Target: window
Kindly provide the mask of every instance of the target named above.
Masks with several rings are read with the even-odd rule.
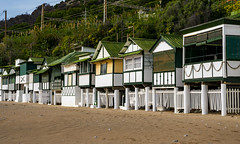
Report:
[[[68,77],[68,86],[71,86],[72,84],[72,74],[69,74]]]
[[[125,61],[125,65],[126,67],[125,66],[126,70],[132,69],[132,59],[126,59]]]
[[[134,58],[134,68],[141,68],[141,57],[136,57],[138,58]]]
[[[101,64],[101,73],[100,74],[102,75],[107,73],[107,63],[103,64]]]
[[[87,73],[88,71],[88,62],[81,62],[81,73]]]

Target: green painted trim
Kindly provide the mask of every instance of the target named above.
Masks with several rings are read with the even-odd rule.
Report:
[[[143,50],[137,50],[139,51],[128,52],[130,53],[119,54],[119,56],[120,58],[134,55],[137,55],[143,52]]]
[[[189,44],[185,44],[184,47],[196,45],[196,43],[191,43]]]
[[[164,86],[168,87],[171,87],[176,86],[174,84],[172,85],[152,85],[152,87],[166,87]]]
[[[89,72],[85,73],[78,73],[79,76],[82,75],[95,74],[94,72]]]
[[[218,37],[210,39],[207,40],[207,43],[210,43],[215,41],[222,40],[222,36],[221,36],[219,37]]]
[[[199,82],[205,82],[218,81],[224,81],[224,78],[222,77],[213,77],[211,78],[206,78],[192,79],[188,79],[190,80],[186,79],[182,81],[186,83],[192,82],[190,83]]]
[[[110,55],[109,57],[102,58],[90,61],[92,63],[101,61],[109,59],[111,59]]]
[[[184,66],[188,65],[199,64],[207,63],[212,62],[221,62],[223,61],[219,59],[217,60],[211,60],[198,62],[189,63],[185,63]]]
[[[145,52],[143,50],[142,58],[142,62],[143,60],[142,65],[142,81],[144,84],[144,67],[145,69],[144,64],[145,59],[144,54]]]
[[[196,43],[196,46],[200,46],[205,45],[208,43],[206,41],[202,42]]]

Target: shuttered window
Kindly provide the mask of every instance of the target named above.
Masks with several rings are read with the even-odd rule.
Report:
[[[228,36],[230,35],[226,36],[226,43],[227,55],[227,59],[230,60],[240,60],[240,36]]]

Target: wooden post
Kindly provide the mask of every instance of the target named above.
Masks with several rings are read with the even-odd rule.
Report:
[[[110,107],[109,106],[109,100],[108,93],[108,89],[106,88],[105,92],[106,104],[106,108]]]
[[[184,113],[189,113],[190,111],[190,86],[185,84],[184,84]]]
[[[152,91],[152,100],[153,112],[156,112],[156,90],[153,86]]]
[[[93,106],[95,109],[96,105],[96,88],[93,88],[93,95],[92,100]]]
[[[53,104],[52,91],[53,90],[49,90],[50,102],[51,106]]]
[[[7,36],[7,10],[3,11],[5,12],[5,39]]]
[[[81,107],[84,107],[84,102],[83,89],[80,89],[81,101]]]
[[[221,99],[222,107],[221,114],[222,116],[226,116],[227,115],[226,110],[226,85],[227,84],[223,83],[221,85]]]
[[[98,104],[97,108],[101,108],[101,104],[100,95],[100,91],[97,91],[97,99],[98,97],[97,102],[97,106]]]
[[[33,103],[36,103],[36,93],[37,92],[33,91]]]
[[[145,87],[145,111],[149,111],[149,87]]]
[[[135,110],[138,110],[139,102],[138,89],[139,88],[135,87]]]
[[[86,92],[86,107],[89,107],[89,89],[87,87]]]
[[[119,90],[114,90],[114,109],[119,109]]]
[[[174,113],[178,113],[177,106],[177,96],[178,88],[176,87],[174,87]]]
[[[42,31],[44,28],[44,4],[42,4],[42,8],[41,17],[41,25],[40,30]]]
[[[54,103],[52,104],[56,105],[56,90],[54,90]]]
[[[125,88],[125,99],[126,105],[125,103],[126,110],[129,110],[130,99],[129,98],[129,88]]]
[[[208,86],[207,85],[202,83],[201,88],[201,101],[202,115],[204,115],[208,114],[208,95],[207,97],[208,90]]]

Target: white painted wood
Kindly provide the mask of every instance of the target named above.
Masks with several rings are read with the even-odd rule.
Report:
[[[153,112],[156,112],[156,91],[154,87],[152,89],[152,100],[153,100],[152,104],[153,108]]]
[[[86,107],[89,107],[89,89],[87,87],[86,92]]]
[[[76,73],[74,73],[72,74],[73,82],[72,81],[73,85],[77,85],[76,80],[77,76],[76,78]]]
[[[135,73],[136,72],[130,72],[130,83],[134,83],[136,81],[135,76],[136,78]]]
[[[160,85],[163,85],[164,83],[164,73],[160,73],[160,79],[161,77],[160,81]]]
[[[150,88],[149,87],[145,87],[145,111],[149,111],[149,90]]]
[[[240,35],[240,26],[239,25],[225,24],[224,25],[224,30],[223,34],[226,35]]]
[[[20,76],[16,76],[16,84],[20,84]]]
[[[20,76],[20,84],[25,84],[29,82],[29,75],[22,75],[24,76]]]
[[[106,57],[109,57],[110,56],[106,49],[104,47],[103,51],[104,55],[103,54],[104,58]]]
[[[190,86],[188,85],[184,85],[184,113],[189,113],[190,111]]]
[[[84,94],[83,89],[80,89],[81,102],[81,107],[84,107]]]
[[[2,85],[2,90],[8,90],[8,85]]]
[[[119,109],[119,90],[114,90],[114,109]]]
[[[97,108],[101,108],[101,102],[100,95],[100,91],[97,91]]]
[[[129,79],[129,73],[124,73],[124,83],[129,83],[130,82]]]
[[[129,105],[130,107],[129,103],[130,105],[129,92],[129,88],[125,88],[125,102],[126,102],[125,106],[126,110],[129,110]]]
[[[123,86],[122,80],[123,78],[122,79],[122,74],[114,74],[114,86]]]
[[[226,110],[226,85],[227,84],[223,83],[221,85],[221,100],[222,104],[221,102],[222,106],[221,115],[224,116],[226,116],[227,115]]]
[[[65,74],[64,77],[64,86],[67,86],[68,84],[68,74]]]
[[[187,79],[193,79],[193,70],[192,65],[185,65],[184,68],[184,78]]]
[[[79,75],[79,86],[83,86],[90,85],[89,83],[90,79],[90,74],[87,74],[83,75]]]
[[[66,72],[70,72],[79,70],[79,66],[78,66],[75,64],[72,64],[68,65],[64,65],[63,67],[63,71]]]
[[[232,77],[236,76],[240,76],[240,66],[239,68],[240,64],[240,61],[227,61],[228,65],[227,63],[227,76],[234,76]]]
[[[174,49],[169,45],[169,44],[164,41],[161,41],[157,46],[153,52],[153,53],[165,51]]]
[[[136,82],[142,82],[142,71],[137,71],[136,74]]]
[[[195,35],[206,32],[215,30],[223,27],[225,25],[222,25],[224,24],[220,25],[209,28],[197,31],[183,35],[183,37],[186,37]]]
[[[99,75],[95,77],[96,81],[95,80],[96,84],[95,82],[95,87],[108,87],[108,86],[112,87],[112,80],[113,76],[112,75],[114,74],[106,74],[104,75]]]
[[[20,63],[24,62],[24,60],[18,59],[16,59],[15,62],[15,67],[20,67]]]
[[[194,71],[193,75],[195,75],[192,77],[197,78],[202,78],[202,69],[203,69],[201,64],[195,64],[194,67]]]
[[[33,91],[33,103],[36,103],[36,93],[37,92]]]
[[[9,73],[10,74],[15,74],[15,70],[13,69],[11,69]]]
[[[2,90],[2,76],[0,76],[0,90]]]
[[[63,96],[61,97],[62,105],[61,103],[62,106],[73,107],[78,107],[78,106],[77,102],[79,101],[77,101],[75,96]]]
[[[139,102],[138,89],[139,88],[135,87],[135,110],[138,110]]]
[[[174,113],[178,113],[177,102],[177,98],[178,94],[177,96],[178,90],[178,88],[176,87],[174,87]]]
[[[208,114],[208,93],[207,95],[208,89],[208,85],[204,84],[202,84],[201,87],[201,101],[202,115],[204,115]]]
[[[15,102],[22,102],[22,96],[24,91],[22,90],[17,90],[16,93],[16,98]]]

